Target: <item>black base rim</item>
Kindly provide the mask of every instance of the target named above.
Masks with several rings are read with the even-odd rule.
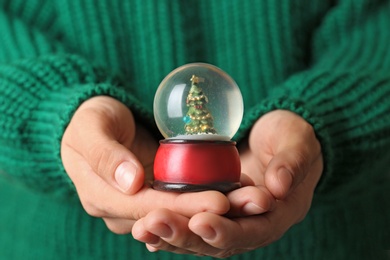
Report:
[[[201,191],[214,190],[219,191],[223,193],[226,193],[238,188],[242,185],[238,182],[233,183],[229,182],[216,183],[199,185],[180,183],[170,183],[159,181],[154,181],[153,184],[153,188],[157,190],[163,191],[184,192],[197,192]]]

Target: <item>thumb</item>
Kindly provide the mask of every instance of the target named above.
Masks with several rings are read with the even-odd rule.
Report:
[[[289,149],[276,154],[271,160],[268,165],[265,174],[265,184],[268,189],[276,199],[283,199],[294,190],[297,185],[306,177],[311,164],[310,158],[304,155],[296,150]]]
[[[83,103],[74,115],[64,135],[64,143],[69,146],[82,156],[96,174],[112,186],[126,194],[134,194],[144,185],[144,170],[142,165],[133,153],[126,147],[130,147],[134,140],[136,128],[133,116],[130,110],[124,105],[115,99],[108,97],[95,97]]]
[[[90,151],[86,157],[87,160],[92,169],[104,180],[124,193],[129,195],[134,194],[144,185],[144,169],[142,165],[133,153],[132,153],[125,147],[121,144],[113,140],[106,139],[101,141],[99,145],[95,145],[95,148]]]

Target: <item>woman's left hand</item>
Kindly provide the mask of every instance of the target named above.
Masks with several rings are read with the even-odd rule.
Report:
[[[290,227],[304,219],[310,207],[313,196],[314,190],[321,176],[323,168],[323,160],[320,145],[311,126],[302,118],[292,112],[277,110],[265,115],[258,120],[252,129],[248,142],[240,147],[240,152],[243,173],[242,180],[243,187],[227,194],[231,204],[230,212],[224,216],[206,212],[196,214],[191,219],[166,209],[156,209],[135,223],[132,232],[134,238],[145,243],[150,251],[156,251],[161,250],[184,254],[207,255],[222,258],[263,247],[278,240]]]

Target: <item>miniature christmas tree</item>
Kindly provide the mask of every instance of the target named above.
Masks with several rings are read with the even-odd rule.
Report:
[[[213,126],[213,118],[211,114],[205,105],[208,101],[207,95],[204,95],[202,89],[197,85],[204,80],[194,75],[190,79],[192,83],[191,88],[186,100],[187,107],[189,107],[189,110],[184,118],[186,134],[194,135],[195,134],[216,134],[216,131]]]

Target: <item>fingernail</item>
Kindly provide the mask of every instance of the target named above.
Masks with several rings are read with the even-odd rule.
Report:
[[[282,186],[287,189],[287,192],[291,188],[293,180],[292,175],[288,170],[284,168],[280,168],[277,173],[278,179]]]
[[[265,212],[265,210],[254,203],[253,202],[249,202],[243,206],[242,211],[245,215],[255,215],[260,214]]]
[[[137,167],[133,164],[129,162],[122,162],[117,168],[115,172],[115,179],[119,187],[122,191],[127,191],[131,186],[134,180],[137,171]]]

